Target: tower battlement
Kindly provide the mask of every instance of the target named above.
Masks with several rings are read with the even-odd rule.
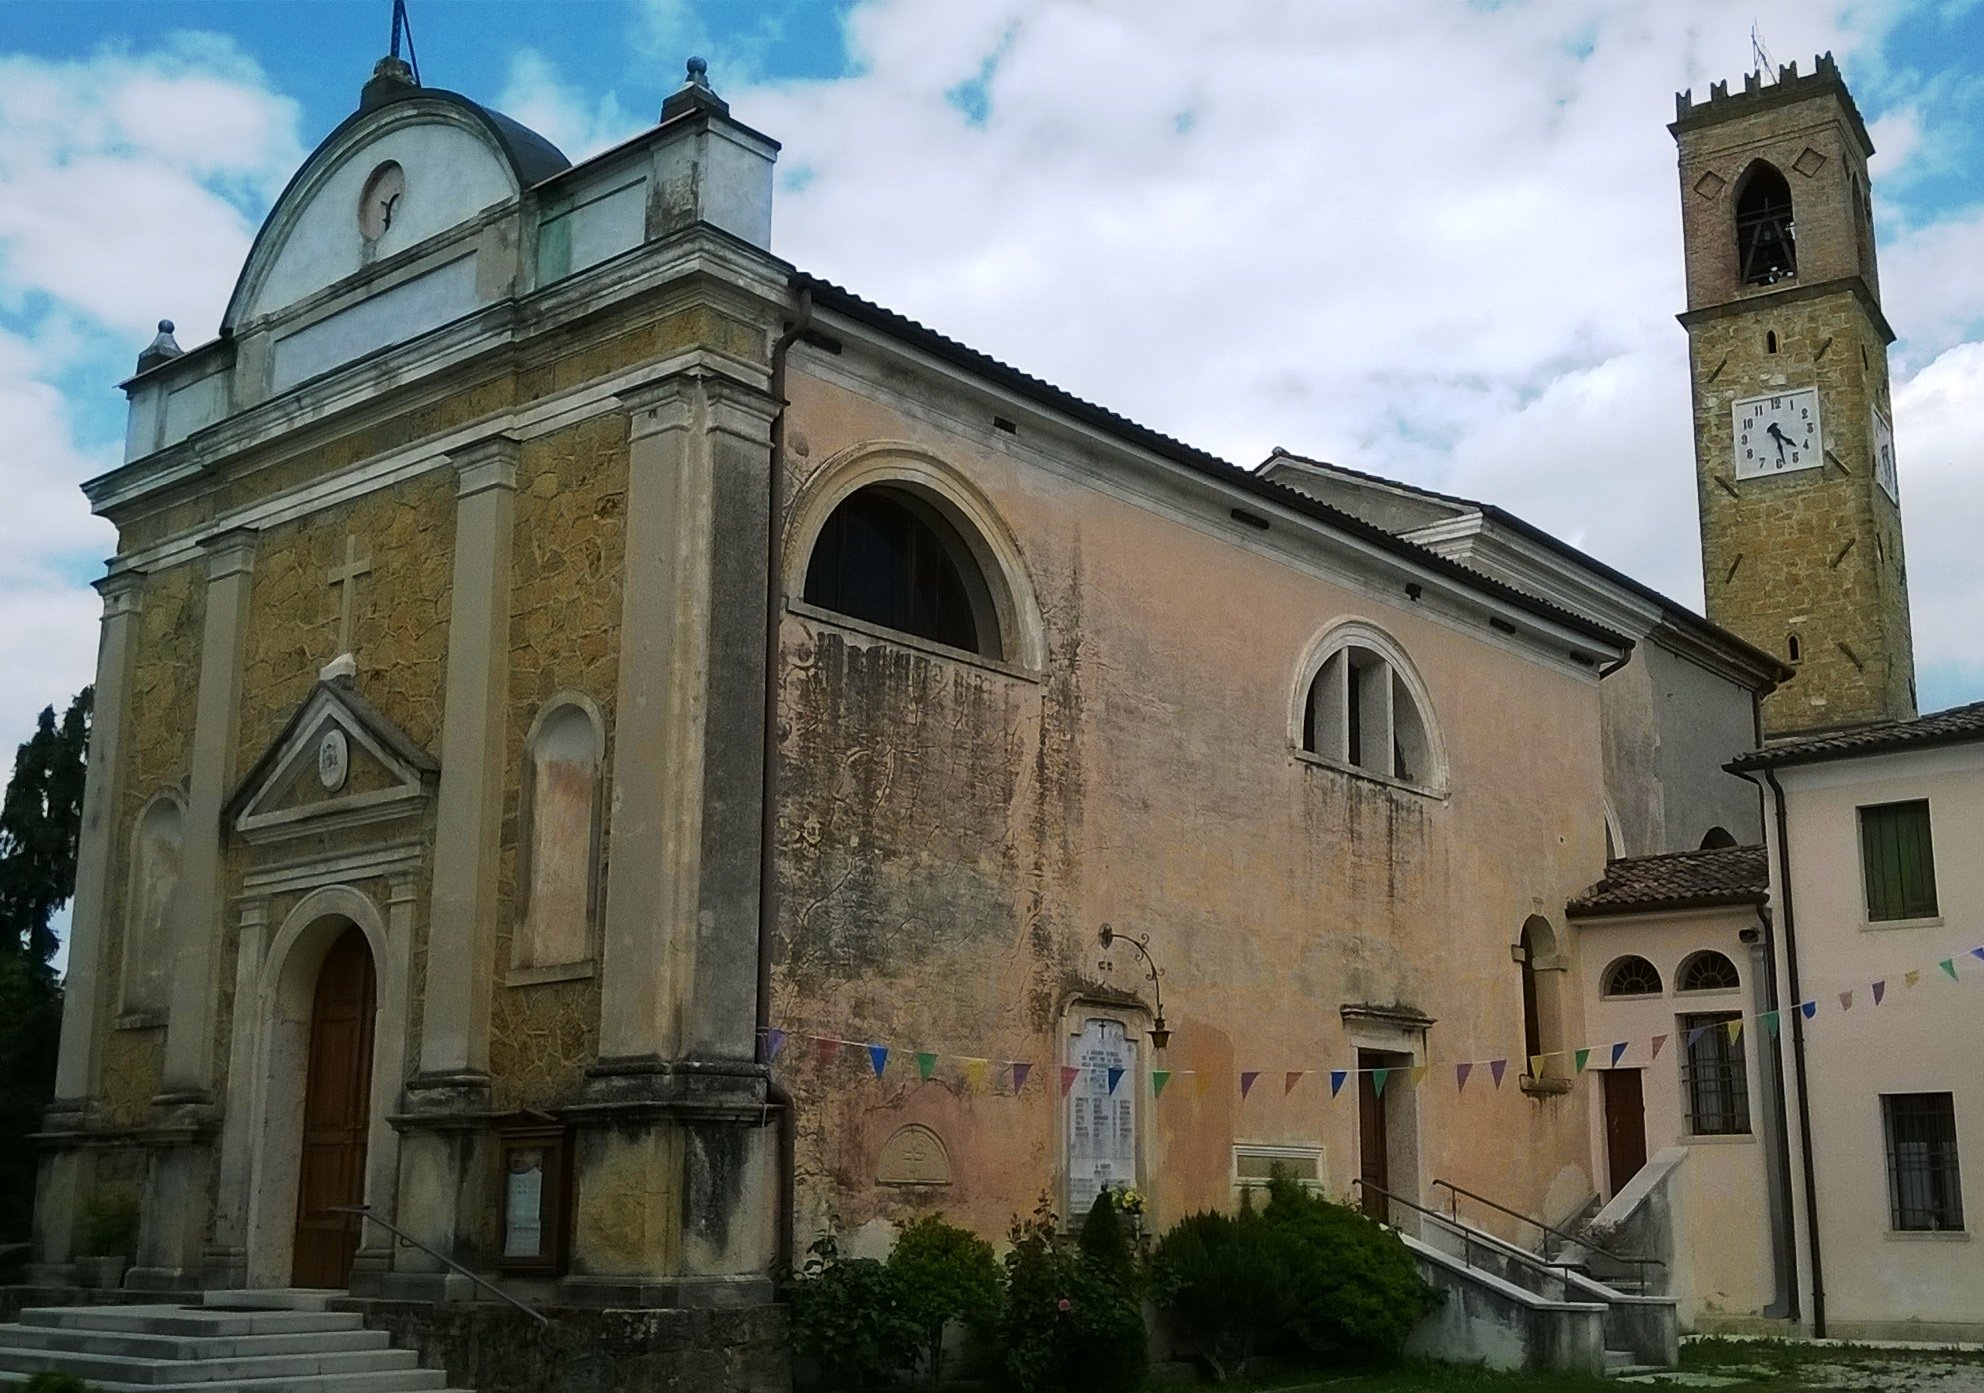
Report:
[[[1862,150],[1863,157],[1872,155],[1874,149],[1868,130],[1831,52],[1816,55],[1813,72],[1801,75],[1797,61],[1779,66],[1774,81],[1766,81],[1761,69],[1744,75],[1742,90],[1732,93],[1728,80],[1712,82],[1707,99],[1695,102],[1690,88],[1676,93],[1676,119],[1669,128],[1675,135],[1827,95],[1837,99]]]

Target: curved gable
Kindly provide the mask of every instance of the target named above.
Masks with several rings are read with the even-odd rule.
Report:
[[[464,223],[568,164],[561,153],[540,137],[452,92],[407,88],[406,95],[353,115],[316,149],[278,199],[252,247],[222,323],[224,334],[295,304],[381,260]],[[390,161],[401,166],[404,188],[388,226],[369,241],[361,227],[360,202],[375,172]]]

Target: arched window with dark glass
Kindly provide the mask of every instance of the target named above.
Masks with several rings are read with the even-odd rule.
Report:
[[[1723,826],[1717,825],[1709,828],[1702,838],[1700,844],[1700,850],[1714,850],[1735,848],[1738,844],[1734,835]]]
[[[1683,961],[1677,973],[1677,989],[1686,992],[1719,991],[1732,991],[1740,989],[1740,976],[1736,967],[1726,955],[1714,950],[1703,950],[1693,954]]]
[[[983,572],[958,528],[933,505],[907,489],[872,484],[853,493],[833,509],[815,542],[806,573],[803,600],[810,605],[926,640],[995,659],[1004,658],[999,627]]]
[[[1626,955],[1616,960],[1606,968],[1602,981],[1602,995],[1609,997],[1653,996],[1661,994],[1663,987],[1659,972],[1652,963],[1643,957],[1635,955]]]
[[[1769,285],[1796,274],[1795,226],[1790,188],[1784,176],[1768,162],[1758,161],[1750,167],[1740,182],[1736,198],[1736,224],[1739,277],[1745,285]]]

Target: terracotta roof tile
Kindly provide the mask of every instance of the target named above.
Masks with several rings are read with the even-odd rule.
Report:
[[[1732,771],[1819,762],[1825,760],[1984,740],[1984,701],[1941,711],[1907,721],[1887,722],[1836,733],[1775,743],[1738,757],[1727,766]]]
[[[1768,882],[1765,847],[1758,845],[1625,858],[1609,863],[1602,879],[1567,905],[1567,914],[1584,917],[1661,910],[1765,902]]]

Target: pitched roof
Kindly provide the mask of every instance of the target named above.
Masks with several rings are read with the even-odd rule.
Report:
[[[1746,753],[1724,766],[1732,772],[1809,763],[1984,740],[1984,702],[1976,702],[1904,721],[1886,722],[1835,733],[1774,743],[1758,751]]]
[[[1767,896],[1768,877],[1765,847],[1756,845],[1624,858],[1609,863],[1603,878],[1567,905],[1567,914],[1583,917],[1726,905],[1762,904]]]
[[[1625,652],[1634,647],[1633,640],[1603,625],[1509,585],[1324,502],[1123,417],[861,297],[839,285],[805,272],[795,272],[793,282],[811,292],[818,306],[867,325],[1040,404],[1234,488],[1331,527],[1507,604]]]

